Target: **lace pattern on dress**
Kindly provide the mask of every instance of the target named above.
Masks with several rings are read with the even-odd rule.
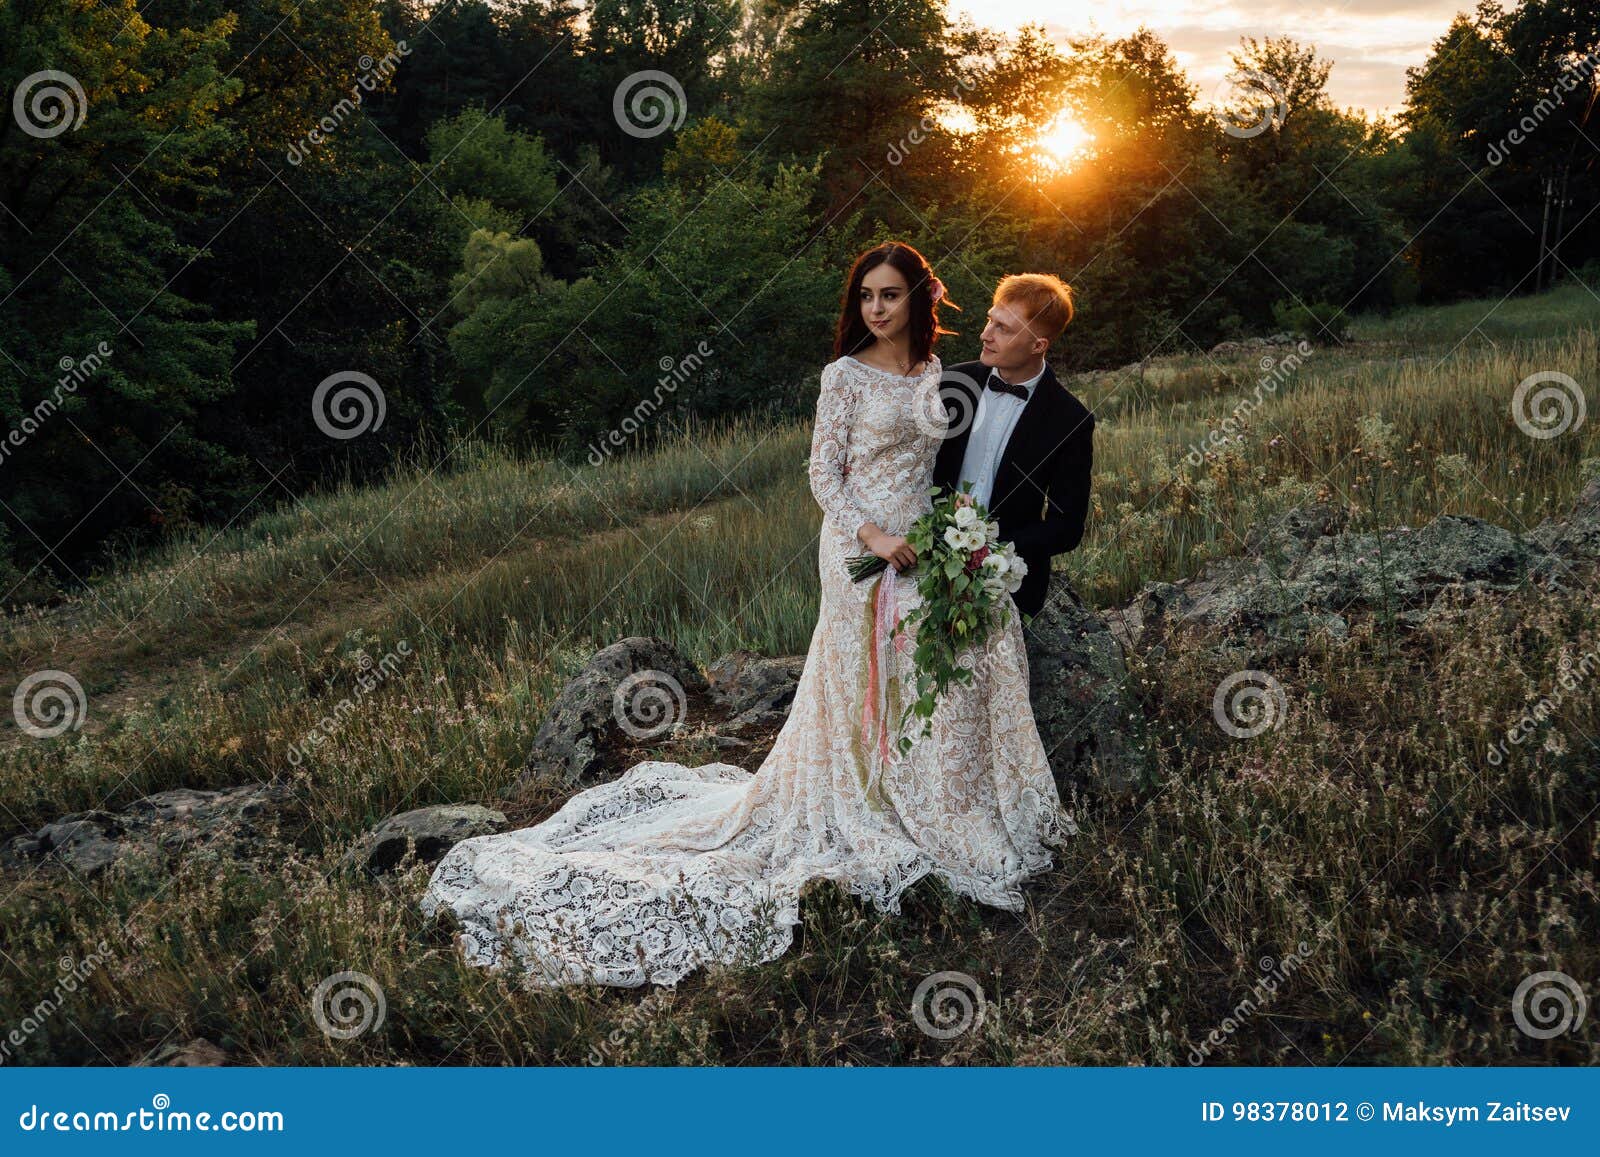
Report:
[[[864,724],[878,588],[892,582],[892,602],[903,616],[920,603],[913,572],[883,571],[881,579],[854,584],[844,564],[864,550],[854,533],[865,520],[900,534],[929,506],[933,462],[944,427],[937,357],[920,375],[895,375],[844,358],[823,371],[809,469],[811,489],[824,514],[819,544],[820,609],[791,710],[767,757],[754,773],[730,764],[638,763],[618,779],[580,791],[548,819],[523,830],[463,840],[438,863],[421,903],[427,913],[448,908],[462,924],[458,940],[468,961],[493,968],[516,967],[534,987],[587,982],[627,986],[674,983],[700,966],[774,960],[792,945],[801,890],[810,880],[829,879],[888,913],[898,913],[904,890],[931,873],[961,894],[1002,909],[1021,910],[1023,881],[1053,864],[1052,852],[1077,830],[1061,804],[1029,702],[1028,664],[1018,616],[963,658],[977,668],[972,683],[954,685],[933,715],[931,732],[902,757]],[[910,650],[886,645],[880,633],[876,657],[886,686],[915,687]],[[898,701],[882,704],[891,725],[901,709]]]

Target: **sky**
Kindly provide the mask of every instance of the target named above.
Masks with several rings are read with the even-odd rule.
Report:
[[[1040,23],[1060,42],[1070,35],[1098,32],[1117,38],[1144,24],[1163,38],[1198,89],[1198,102],[1208,103],[1230,67],[1228,54],[1245,34],[1261,39],[1284,34],[1317,47],[1319,56],[1334,61],[1328,84],[1329,97],[1340,107],[1354,106],[1373,114],[1396,111],[1404,101],[1405,68],[1424,62],[1434,41],[1444,34],[1456,12],[1473,8],[1471,0],[1284,0],[948,0],[951,15],[970,14],[977,24],[1010,31],[1026,23]]]

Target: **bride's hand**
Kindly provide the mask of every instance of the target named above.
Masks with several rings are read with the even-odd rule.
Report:
[[[899,572],[915,564],[917,555],[903,536],[881,532],[874,536],[868,547],[872,553],[888,562]]]

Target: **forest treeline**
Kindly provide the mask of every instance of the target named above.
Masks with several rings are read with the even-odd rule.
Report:
[[[494,437],[577,462],[628,449],[671,427],[757,411],[783,417],[810,411],[849,255],[886,236],[906,238],[933,261],[957,305],[947,358],[972,355],[992,282],[1005,270],[1051,270],[1074,282],[1081,312],[1058,356],[1062,369],[1100,367],[1284,327],[1337,341],[1350,314],[1598,279],[1596,72],[1600,8],[1580,0],[1540,0],[1461,13],[1408,76],[1403,111],[1377,120],[1338,108],[1326,89],[1333,62],[1289,35],[1240,41],[1227,91],[1199,92],[1155,32],[1054,44],[1039,27],[1004,34],[950,18],[940,0],[456,0],[431,5],[405,0],[0,0],[0,72],[8,99],[0,152],[0,605],[51,598],[127,551],[169,535],[205,532],[338,479],[376,479],[404,455],[448,456],[461,439]],[[1047,143],[1063,121],[1087,135],[1084,153],[1064,161]]]

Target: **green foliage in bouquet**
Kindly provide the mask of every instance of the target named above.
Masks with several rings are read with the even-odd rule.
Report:
[[[958,663],[964,649],[984,642],[993,627],[1008,624],[1012,610],[1011,594],[1027,569],[1010,544],[998,542],[998,525],[989,520],[986,508],[971,498],[969,482],[959,492],[936,497],[932,509],[918,518],[904,537],[918,556],[914,568],[922,603],[895,626],[895,634],[915,629],[916,694],[901,717],[902,728],[911,715],[924,720],[919,736],[901,736],[897,745],[903,755],[917,739],[928,734],[937,701],[952,683],[971,683],[974,668]],[[855,582],[882,571],[889,564],[874,554],[851,558],[846,566]],[[984,563],[992,555],[999,556],[1005,563]]]

